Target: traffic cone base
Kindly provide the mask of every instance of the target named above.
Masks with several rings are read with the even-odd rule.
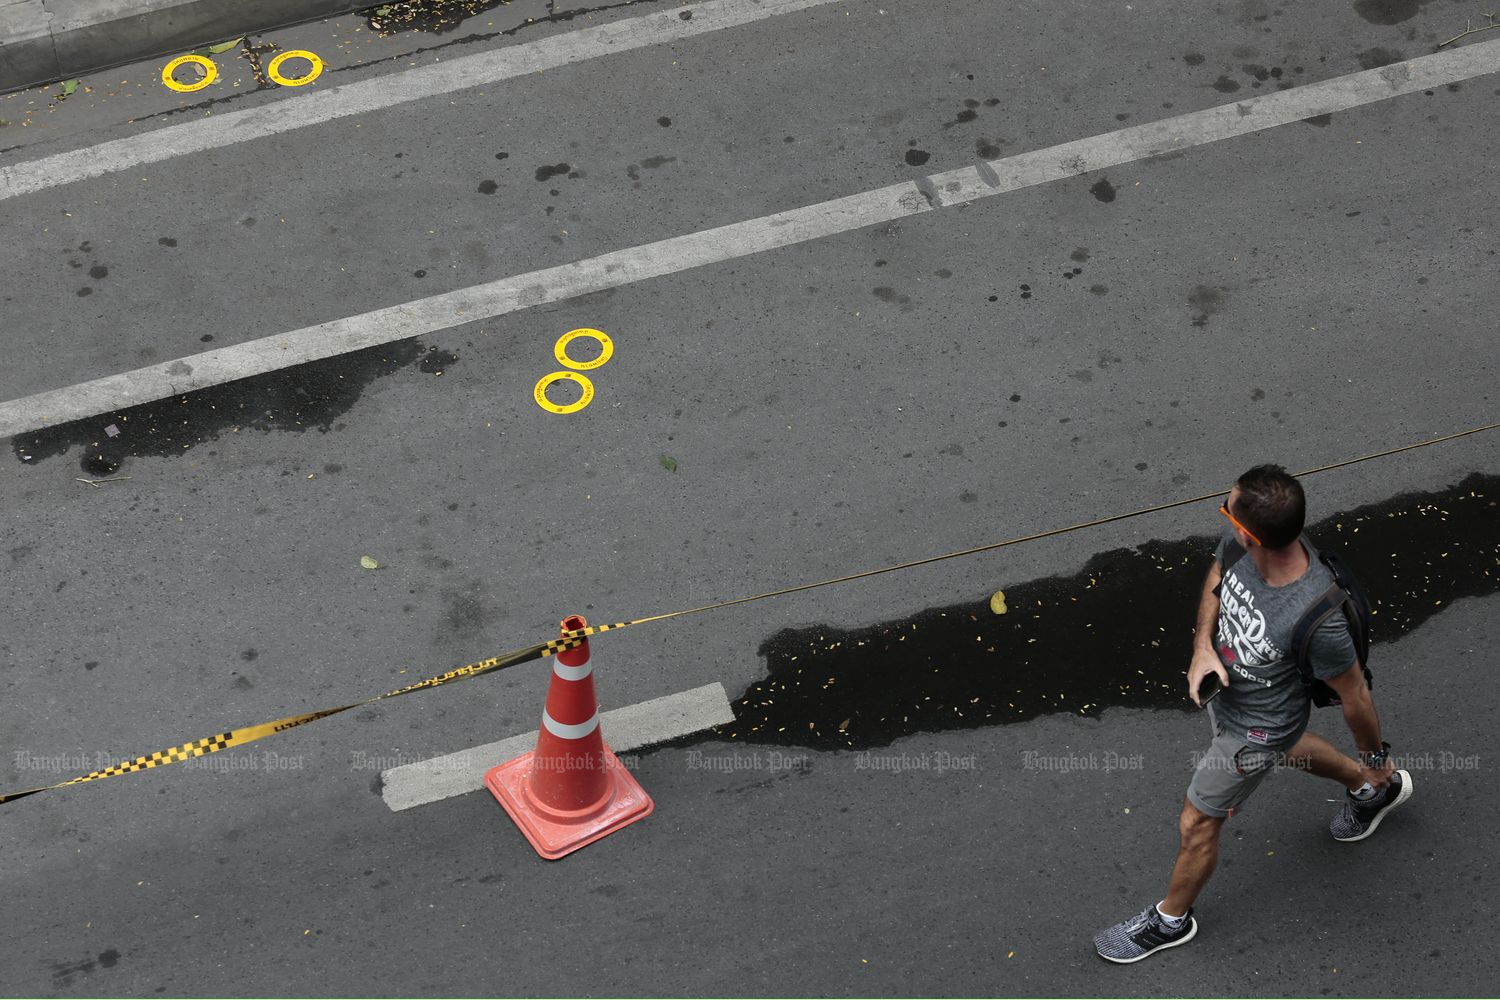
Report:
[[[608,778],[606,792],[595,802],[576,810],[557,809],[539,800],[532,792],[530,778],[533,768],[533,751],[486,772],[485,785],[502,805],[538,853],[547,860],[556,860],[651,814],[655,803],[609,748],[604,744],[602,757],[604,770]]]

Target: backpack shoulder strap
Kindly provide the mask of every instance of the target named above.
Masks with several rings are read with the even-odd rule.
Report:
[[[1340,557],[1331,552],[1318,552],[1319,559],[1328,568],[1336,585],[1342,589],[1345,595],[1345,614],[1349,627],[1350,635],[1361,663],[1365,668],[1365,674],[1369,677],[1368,660],[1372,608],[1368,595],[1351,569]]]
[[[1343,609],[1349,598],[1343,587],[1337,581],[1302,613],[1293,629],[1291,648],[1295,655],[1302,682],[1310,687],[1315,679],[1310,659],[1310,648],[1313,635],[1331,615]]]
[[[1216,596],[1220,593],[1223,583],[1223,577],[1242,559],[1248,554],[1246,549],[1240,545],[1235,539],[1231,538],[1226,547],[1221,564],[1221,582],[1215,586],[1213,592]]]
[[[1347,565],[1335,553],[1316,550],[1304,536],[1303,542],[1320,563],[1328,569],[1333,581],[1329,589],[1304,612],[1294,628],[1292,646],[1304,684],[1312,685],[1314,679],[1310,659],[1311,640],[1316,631],[1335,611],[1342,611],[1357,658],[1368,683],[1373,683],[1368,664],[1370,606],[1367,596]]]

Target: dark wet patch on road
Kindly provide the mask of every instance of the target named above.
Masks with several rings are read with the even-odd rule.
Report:
[[[1204,285],[1197,285],[1188,294],[1187,301],[1194,310],[1192,325],[1197,328],[1206,326],[1210,318],[1218,313],[1225,305],[1227,288],[1219,287],[1212,287]]]
[[[1415,17],[1430,0],[1355,0],[1353,7],[1356,13],[1367,22],[1375,25],[1388,26],[1398,24]]]
[[[1405,57],[1403,53],[1398,50],[1376,47],[1372,47],[1357,54],[1357,60],[1362,69],[1368,70],[1380,68],[1384,66],[1403,61]]]
[[[440,35],[458,30],[467,19],[478,16],[499,7],[508,5],[512,0],[392,0],[359,11],[371,29],[385,36],[414,31]],[[545,17],[527,19],[522,25],[504,31],[488,33],[514,35],[523,28],[550,22],[569,22],[578,17],[653,1],[649,0],[624,0],[626,2],[558,11],[556,2],[547,4],[549,12]],[[682,20],[691,20],[691,10],[679,14]]]
[[[435,346],[428,348],[426,353],[422,356],[419,366],[424,373],[436,375],[440,375],[458,361],[458,356],[452,352],[441,350]]]
[[[510,0],[395,0],[391,2],[372,6],[361,12],[371,29],[384,35],[405,31],[420,31],[441,34],[456,30],[464,20],[508,3]]]
[[[243,431],[335,431],[345,429],[339,421],[373,381],[419,362],[423,370],[437,374],[457,360],[456,356],[409,339],[228,383],[13,437],[12,454],[29,465],[80,448],[82,470],[96,477],[113,476],[130,457],[181,455],[198,444]]]
[[[1259,89],[1270,83],[1274,83],[1277,90],[1290,89],[1295,85],[1289,77],[1304,73],[1303,66],[1293,66],[1288,69],[1287,64],[1295,61],[1294,57],[1288,56],[1275,65],[1252,62],[1240,62],[1237,66],[1230,64],[1213,68],[1207,72],[1218,72],[1217,78],[1205,85],[1220,93],[1229,94],[1242,90],[1245,84],[1230,74],[1237,72],[1244,77],[1251,89]],[[1236,46],[1232,51],[1232,57],[1237,60],[1250,59],[1258,55],[1257,50],[1248,46]],[[1181,57],[1187,67],[1200,67],[1207,59],[1202,53],[1188,52]],[[1163,103],[1163,109],[1172,109],[1172,103]],[[1116,115],[1121,121],[1129,115]],[[1249,110],[1242,110],[1243,115]]]
[[[766,679],[752,683],[734,705],[736,720],[711,732],[711,738],[828,749],[877,747],[914,733],[990,726],[1062,712],[1094,717],[1108,707],[1193,709],[1184,689],[1195,608],[1216,538],[1203,536],[1099,553],[1078,574],[1004,586],[1004,614],[997,614],[989,599],[934,608],[911,618],[853,630],[822,626],[782,630],[759,649],[769,667]],[[1500,541],[1495,533],[1500,476],[1475,474],[1453,488],[1415,494],[1333,515],[1308,528],[1314,543],[1341,553],[1368,589],[1375,608],[1372,668],[1380,689],[1381,646],[1411,631],[1458,599],[1500,592]]]
[[[954,119],[941,124],[941,128],[949,129],[959,125],[971,123],[978,119],[980,106],[994,107],[1002,103],[998,97],[991,97],[982,101],[973,97],[963,100],[964,107],[956,112]]]
[[[677,158],[672,156],[658,155],[642,159],[639,164],[633,162],[626,165],[626,174],[632,182],[632,187],[638,189],[642,186],[640,170],[644,168],[650,170],[658,169],[668,164],[677,162]],[[580,176],[576,173],[568,174],[569,178]],[[557,195],[557,191],[553,189],[552,194]],[[549,215],[552,209],[548,209]]]
[[[1081,264],[1089,261],[1092,255],[1088,247],[1076,247],[1069,255],[1071,261]],[[1084,272],[1084,268],[1079,266],[1064,267],[1060,272],[1063,281],[1070,281],[1081,276]],[[1019,284],[1020,298],[1024,300],[1033,298],[1033,288],[1030,282]],[[1091,293],[1097,296],[1102,296],[1108,294],[1109,286],[1095,283],[1091,285],[1089,289]],[[990,296],[989,301],[996,301],[998,296]]]
[[[102,952],[95,958],[70,963],[60,962],[52,962],[54,984],[60,987],[68,987],[76,975],[87,975],[99,969],[113,968],[118,962],[121,956],[120,952],[112,947]]]
[[[878,300],[890,304],[898,305],[904,313],[912,311],[915,307],[911,305],[911,297],[903,294],[888,286],[881,286],[873,289],[873,293]]]

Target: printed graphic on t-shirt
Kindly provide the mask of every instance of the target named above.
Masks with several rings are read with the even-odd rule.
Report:
[[[1267,639],[1267,622],[1264,613],[1255,607],[1255,596],[1235,572],[1231,571],[1225,576],[1220,594],[1220,609],[1218,635],[1218,652],[1225,665],[1243,678],[1269,688],[1272,682],[1245,669],[1274,663],[1284,658],[1285,652]]]

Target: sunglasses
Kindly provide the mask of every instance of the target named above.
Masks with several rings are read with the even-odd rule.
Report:
[[[1256,535],[1252,532],[1231,513],[1228,504],[1228,499],[1226,499],[1217,510],[1237,528],[1246,534],[1255,545],[1263,547]]]

